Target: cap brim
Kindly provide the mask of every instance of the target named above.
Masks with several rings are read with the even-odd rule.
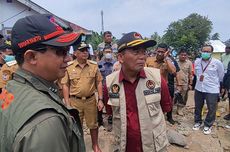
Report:
[[[81,38],[80,40],[82,33],[78,33],[72,32],[70,33],[66,33],[55,38],[41,43],[44,44],[54,46],[69,46],[78,41],[79,41],[80,44]]]
[[[156,45],[156,41],[154,40],[147,40],[137,39],[139,40],[135,40],[130,42],[126,44],[123,44],[123,47],[122,44],[118,50],[118,52],[120,52],[125,49],[127,48],[131,48],[135,47],[140,46],[144,48],[147,48],[152,47]]]
[[[88,46],[83,46],[85,47],[80,47],[76,50],[81,50],[85,48],[91,48]]]
[[[137,40],[132,42],[131,42],[127,44],[128,49],[129,48],[132,47],[141,46],[145,48],[147,48],[152,47],[156,45],[156,41],[154,40]]]

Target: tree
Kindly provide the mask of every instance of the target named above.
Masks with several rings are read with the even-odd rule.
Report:
[[[208,18],[195,13],[191,14],[187,17],[181,20],[175,21],[177,22],[172,22],[168,27],[166,31],[166,33],[163,37],[163,40],[169,45],[173,47],[177,50],[181,47],[185,47],[189,49],[191,51],[197,51],[204,43],[207,40],[212,29],[212,23]]]
[[[159,36],[157,32],[153,32],[155,33],[152,35],[151,34],[151,39],[155,40],[157,43],[158,44],[162,42],[162,39],[160,35]]]
[[[103,42],[103,35],[101,32],[100,34],[96,32],[93,31],[91,36],[87,36],[86,42],[91,44],[94,50],[96,50],[98,45]],[[113,41],[116,42],[117,42],[116,36],[115,38],[113,35]]]
[[[219,36],[220,38],[219,33],[214,33],[211,38],[211,40],[219,40]]]
[[[94,50],[96,50],[98,45],[102,42],[103,42],[103,37],[101,33],[99,34],[96,32],[92,32],[92,35],[88,37],[87,38],[86,42],[91,44]]]
[[[226,42],[225,40],[225,45],[230,45],[230,40],[229,38]]]

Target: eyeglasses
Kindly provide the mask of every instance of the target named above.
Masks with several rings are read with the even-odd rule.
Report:
[[[43,53],[47,51],[48,49],[53,50],[54,50],[57,56],[67,56],[69,52],[70,47],[64,47],[50,46],[45,46],[47,47],[43,47],[34,49],[35,50]]]

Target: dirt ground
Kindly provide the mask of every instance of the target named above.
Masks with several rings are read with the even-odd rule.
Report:
[[[221,101],[218,105],[218,111],[221,115],[217,118],[211,133],[210,135],[204,135],[202,131],[203,130],[196,131],[192,131],[192,127],[194,123],[193,115],[194,109],[194,92],[190,90],[189,95],[189,99],[187,104],[184,110],[184,116],[179,116],[175,114],[175,106],[174,109],[174,118],[177,122],[179,122],[174,125],[167,123],[167,127],[173,129],[182,134],[186,137],[187,142],[187,146],[185,147],[180,147],[176,145],[171,145],[168,147],[168,151],[171,152],[230,152],[230,129],[226,129],[225,126],[227,123],[223,118],[224,115],[227,114],[228,110],[228,100],[224,101]],[[100,127],[99,130],[99,143],[102,151],[105,152],[112,152],[111,146],[113,141],[113,133],[111,132],[107,132],[105,128],[107,124],[106,125],[106,121],[105,122],[105,127]],[[85,140],[87,152],[92,152],[91,140],[88,128],[84,128]],[[205,117],[207,110],[206,112],[205,110],[204,115]]]

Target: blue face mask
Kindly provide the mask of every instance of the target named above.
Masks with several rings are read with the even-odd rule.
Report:
[[[7,62],[9,62],[15,60],[15,56],[9,55],[5,55],[4,57],[4,61]]]
[[[201,55],[202,59],[206,60],[210,58],[211,57],[211,53],[206,52],[202,52]]]

